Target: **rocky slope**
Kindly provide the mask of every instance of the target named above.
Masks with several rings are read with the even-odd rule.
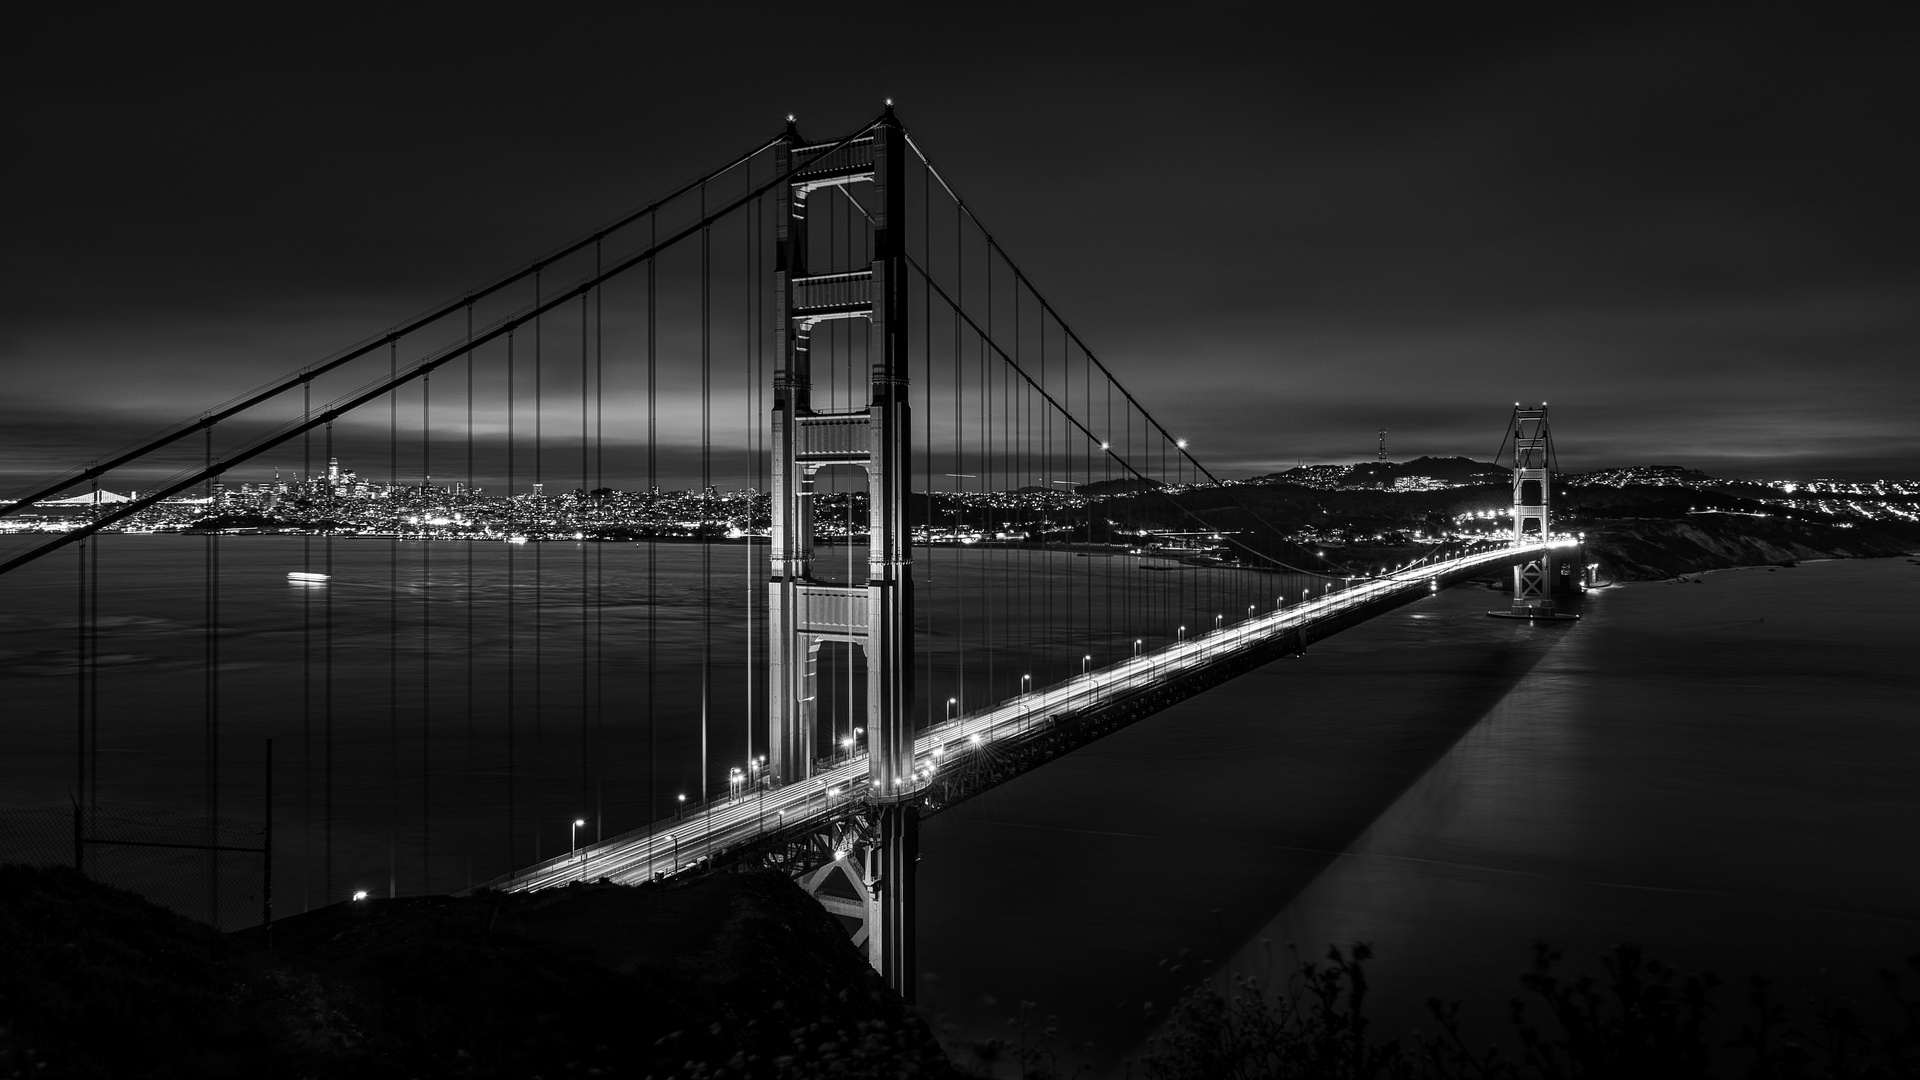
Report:
[[[1589,562],[1599,563],[1602,580],[1624,581],[1665,579],[1691,573],[1742,566],[1777,565],[1808,559],[1881,557],[1901,555],[1920,547],[1915,539],[1883,530],[1741,514],[1700,514],[1681,517],[1624,517],[1584,523]]]
[[[768,874],[723,875],[677,888],[576,887],[526,896],[429,897],[341,904],[276,923],[271,938],[225,936],[69,870],[0,866],[0,1074],[88,1077],[340,1077],[473,1076],[790,1077],[949,1076],[952,1070],[924,1025],[877,977],[822,908],[781,876]]]

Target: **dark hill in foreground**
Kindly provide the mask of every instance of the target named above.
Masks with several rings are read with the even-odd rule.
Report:
[[[251,937],[223,935],[69,870],[0,866],[0,1074],[106,1077],[700,1076],[947,1076],[952,1072],[923,1023],[889,992],[821,907],[778,874],[724,875],[670,890],[593,884],[535,894],[428,897],[337,905],[276,923],[270,947]]]

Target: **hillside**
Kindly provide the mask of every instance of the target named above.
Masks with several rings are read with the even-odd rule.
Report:
[[[275,923],[270,946],[258,937],[226,936],[64,868],[0,867],[0,1074],[81,1077],[185,1077],[632,1076],[948,1076],[952,1071],[923,1023],[886,989],[824,909],[779,874],[722,875],[674,889],[587,885],[535,894],[408,898],[337,905]]]

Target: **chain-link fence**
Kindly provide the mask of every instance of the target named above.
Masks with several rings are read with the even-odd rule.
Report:
[[[227,932],[264,922],[271,852],[266,830],[258,820],[207,817],[128,806],[101,806],[0,808],[0,862],[76,866],[93,880],[137,892],[154,903]]]

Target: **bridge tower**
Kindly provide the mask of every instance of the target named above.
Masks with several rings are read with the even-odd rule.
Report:
[[[819,646],[824,641],[845,641],[864,651],[867,671],[867,748],[878,829],[867,859],[866,885],[876,901],[868,936],[869,958],[891,986],[911,1000],[914,985],[913,873],[918,839],[913,784],[911,537],[907,520],[910,468],[906,254],[905,135],[890,106],[871,131],[831,150],[804,145],[791,121],[774,163],[778,174],[801,162],[804,166],[776,192],[776,367],[773,384],[769,652],[769,775],[781,786],[808,780],[816,758],[815,679]],[[815,472],[828,465],[856,465],[866,472],[870,511],[867,580],[864,585],[822,582],[814,578],[812,494]],[[812,407],[809,341],[815,326],[836,319],[865,319],[869,327],[870,391],[866,408],[823,412]],[[820,193],[858,183],[871,183],[872,262],[862,267],[813,267],[809,262],[808,207]]]
[[[1544,402],[1535,409],[1515,404],[1511,426],[1514,447],[1513,486],[1513,539],[1516,544],[1539,544],[1550,536],[1550,521],[1552,444],[1547,408]],[[1514,566],[1512,602],[1509,614],[1515,617],[1556,618],[1553,555],[1544,549],[1538,556]]]

